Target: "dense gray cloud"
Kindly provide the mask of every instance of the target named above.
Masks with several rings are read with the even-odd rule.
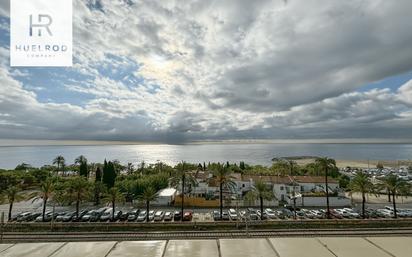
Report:
[[[376,0],[364,1],[317,0],[297,1],[268,0],[250,1],[245,0],[203,1],[143,1],[75,0],[74,5],[75,64],[72,70],[93,77],[86,80],[75,80],[66,86],[67,91],[89,96],[81,104],[52,102],[41,102],[29,83],[23,84],[4,61],[9,56],[5,47],[0,48],[1,65],[0,70],[0,137],[19,138],[140,140],[177,142],[187,140],[255,138],[340,138],[359,137],[392,138],[411,137],[409,132],[412,127],[412,81],[396,89],[371,89],[365,92],[356,91],[361,86],[412,70],[412,40],[410,14],[412,2],[407,0],[391,1]],[[111,65],[113,70],[119,69],[133,62],[137,67],[129,74],[142,79],[138,83],[117,80],[100,71],[96,67]],[[0,16],[8,16],[8,7],[4,0],[0,5]],[[116,61],[107,57],[116,55]]]

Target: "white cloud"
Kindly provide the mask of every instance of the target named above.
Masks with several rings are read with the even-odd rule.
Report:
[[[4,68],[0,81],[7,86],[1,89],[6,92],[0,103],[12,116],[3,118],[11,124],[0,124],[0,135],[39,136],[58,138],[113,139],[155,139],[159,140],[248,137],[318,137],[327,136],[346,137],[350,134],[368,136],[367,130],[374,129],[374,136],[389,137],[388,130],[395,123],[401,131],[410,127],[412,96],[411,81],[394,92],[388,89],[378,89],[365,92],[355,92],[361,85],[412,70],[412,34],[404,32],[409,30],[411,1],[310,0],[304,1],[261,0],[257,1],[236,0],[214,1],[160,1],[144,0],[138,1],[110,0],[92,1],[75,0],[74,8],[75,71],[93,77],[83,81],[75,80],[65,86],[67,90],[90,96],[79,107],[74,104],[40,103],[34,93],[22,89],[21,83]],[[116,72],[131,63],[137,66],[130,74],[142,80],[117,80],[100,71],[98,67],[108,67]],[[13,123],[32,128],[13,131],[9,128]],[[67,122],[55,123],[61,115]],[[26,89],[35,88],[25,84]]]

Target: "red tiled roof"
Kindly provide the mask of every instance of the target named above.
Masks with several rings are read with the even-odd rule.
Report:
[[[323,176],[292,176],[290,177],[296,181],[296,182],[301,183],[324,183],[325,181],[325,177]],[[328,177],[328,182],[331,183],[338,183],[338,181],[332,178]]]

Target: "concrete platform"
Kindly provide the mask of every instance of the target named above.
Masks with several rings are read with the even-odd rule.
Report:
[[[176,256],[183,257],[244,257],[248,256],[261,257],[356,257],[407,257],[412,256],[412,237],[341,237],[320,237],[318,238],[278,238],[244,239],[199,240],[141,241],[107,242],[81,242],[59,243],[32,243],[10,244],[0,244],[0,257],[73,257],[77,256],[98,257],[129,257],[134,256],[157,257],[172,257]]]
[[[218,248],[218,244],[216,240],[171,240],[167,245],[166,251],[165,253],[165,257],[185,256],[198,257],[211,257],[219,255]]]

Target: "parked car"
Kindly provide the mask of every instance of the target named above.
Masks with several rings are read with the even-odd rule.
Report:
[[[180,221],[182,219],[182,215],[181,211],[175,211],[174,214],[174,221]]]
[[[193,212],[191,211],[185,211],[182,218],[182,221],[190,221],[192,220]]]
[[[95,211],[92,216],[91,216],[89,220],[92,222],[94,222],[99,221],[101,216],[107,209],[108,208],[105,207],[101,208]]]
[[[173,212],[169,211],[166,211],[164,217],[164,221],[172,221],[173,219]]]
[[[145,210],[141,210],[143,211],[140,211],[137,217],[136,221],[140,222],[145,221],[147,216],[147,211]]]
[[[154,216],[154,221],[162,221],[164,217],[164,212],[162,211],[157,211]]]
[[[370,209],[365,209],[365,213],[366,217],[371,218],[378,218],[379,216],[379,215],[376,210]]]
[[[268,218],[267,214],[266,214],[265,210],[263,210],[263,214],[262,216],[261,210],[258,210],[256,211],[259,218],[263,220],[267,220]]]
[[[72,214],[75,215],[75,212],[62,212],[64,213],[59,213],[55,219],[56,222],[62,222],[63,220],[63,218],[64,216]]]
[[[284,213],[285,212],[283,212],[280,210],[276,210],[275,213],[277,217],[277,218],[281,219],[285,219],[286,217]]]
[[[341,214],[333,209],[331,209],[330,212],[331,217],[338,219],[342,219],[343,217]]]
[[[305,219],[306,218],[305,213],[304,211],[300,210],[301,211],[296,211],[296,218],[299,219]]]
[[[149,218],[149,221],[153,221],[155,213],[155,211],[154,210],[150,210],[148,214]]]
[[[128,212],[127,220],[130,221],[135,221],[137,218],[139,213],[139,209],[135,209],[133,210]]]
[[[226,221],[230,220],[229,213],[228,211],[222,211],[222,220]]]
[[[97,215],[95,214],[96,210],[91,210],[89,211],[85,214],[81,216],[80,221],[85,222],[90,221],[92,216]]]
[[[220,217],[220,212],[216,210],[215,210],[213,211],[212,212],[212,216],[214,221],[218,221],[221,220]]]
[[[33,213],[32,213],[27,217],[25,221],[30,222],[30,221],[34,221],[37,217],[41,216],[43,214],[40,212],[35,212]]]
[[[109,220],[110,219],[111,219],[113,211],[113,208],[110,208],[106,209],[100,217],[100,221],[104,222]]]
[[[324,213],[318,210],[312,210],[311,212],[312,214],[314,219],[323,219],[324,217]]]
[[[238,220],[238,215],[235,209],[229,209],[228,214],[231,220]]]
[[[274,211],[272,209],[268,208],[267,207],[264,211],[265,216],[269,219],[276,219],[276,215]]]
[[[112,222],[118,221],[120,218],[122,214],[122,211],[120,210],[116,210],[113,215],[114,216],[111,216],[109,220]]]
[[[56,213],[53,215],[54,214],[50,211],[49,211],[45,213],[44,219],[43,221],[43,216],[41,215],[40,214],[37,218],[36,216],[35,222],[42,222],[42,221],[46,222],[50,222],[52,219],[54,215],[55,218],[57,215],[57,213]]]
[[[59,215],[56,217],[56,221],[61,222],[66,222],[72,220],[73,218],[76,214],[76,212],[74,211],[70,212],[68,212],[63,215]]]
[[[377,209],[377,211],[381,217],[388,218],[390,218],[394,216],[394,212],[388,209]]]
[[[82,221],[82,217],[88,213],[88,210],[83,210],[79,211],[78,217],[77,215],[75,215],[73,216],[71,220],[71,221],[74,221],[72,222],[77,222]],[[70,219],[67,219],[67,217],[62,220],[65,222],[66,222],[70,221]]]
[[[17,217],[16,219],[19,223],[20,222],[26,221],[28,217],[31,217],[29,216],[33,213],[29,212],[22,212],[24,213],[20,213]]]
[[[120,221],[127,221],[128,217],[130,213],[130,211],[122,211],[122,213],[119,218]]]
[[[284,217],[286,218],[290,218],[294,216],[294,213],[288,209],[284,208],[282,209],[281,210],[281,211]]]
[[[252,208],[247,208],[247,215],[250,220],[258,220],[259,218],[258,214],[256,210]]]

